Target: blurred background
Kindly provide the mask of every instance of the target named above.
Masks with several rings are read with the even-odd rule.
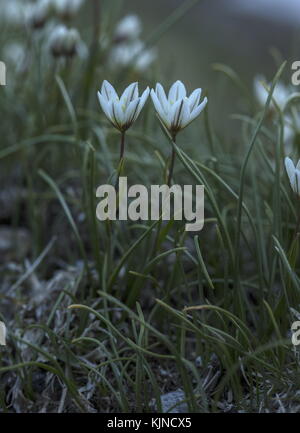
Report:
[[[150,2],[134,0],[128,0],[123,6],[126,12],[138,13],[143,19],[147,33],[151,33],[161,21],[169,16],[171,11],[185,4],[190,5],[182,19],[167,32],[159,43],[163,55],[160,59],[160,64],[170,71],[172,65],[174,73],[193,81],[193,85],[204,76],[209,78],[211,74],[211,63],[218,62],[229,64],[247,79],[251,79],[259,71],[270,74],[274,73],[274,62],[281,58],[292,60],[299,55],[300,2],[296,0],[253,0],[249,2],[242,0],[202,0],[191,2],[185,2],[181,0],[166,0],[162,2],[158,0]]]
[[[242,0],[154,0],[150,2],[139,0],[103,0],[101,4],[102,10],[101,24],[102,46],[109,42],[113,32],[121,18],[130,15],[137,15],[141,20],[140,39],[155,49],[156,60],[145,66],[145,83],[151,75],[154,82],[162,77],[166,86],[178,78],[185,82],[189,88],[202,87],[211,97],[210,109],[217,120],[219,131],[228,121],[228,113],[243,111],[243,105],[237,105],[235,100],[241,96],[230,83],[215,70],[215,63],[229,65],[241,78],[251,93],[253,88],[253,80],[256,75],[264,74],[269,81],[284,59],[288,61],[285,80],[290,85],[290,65],[300,57],[299,48],[300,1],[296,0],[251,0],[250,2]],[[79,13],[71,22],[79,27],[84,41],[88,44],[93,32],[93,0],[84,1]],[[2,29],[10,28],[19,6],[22,2],[14,0],[0,0]],[[21,51],[8,45],[6,39],[1,38],[0,42],[3,46],[0,51],[2,60],[15,57],[18,63],[22,56]],[[126,56],[121,46],[115,57]],[[22,43],[28,39],[28,35],[18,34]],[[24,4],[36,3],[24,0]],[[10,37],[15,38],[14,34],[10,33]],[[66,0],[61,0],[62,5]]]
[[[124,13],[130,11],[137,14],[141,17],[145,27],[145,32],[148,36],[158,28],[160,23],[179,7],[187,6],[181,19],[166,31],[158,42],[159,56],[159,66],[164,74],[172,81],[178,77],[189,84],[190,88],[203,87],[211,97],[211,108],[219,128],[223,130],[224,124],[228,124],[228,114],[242,110],[243,106],[237,104],[240,95],[227,79],[214,70],[215,63],[228,65],[239,75],[251,92],[253,88],[253,80],[256,75],[264,75],[268,80],[272,79],[279,66],[284,60],[288,61],[285,73],[286,84],[290,84],[291,70],[291,64],[300,57],[300,0],[253,0],[249,1],[241,0],[202,0],[191,2],[185,2],[181,0],[150,1],[128,0],[122,4]]]

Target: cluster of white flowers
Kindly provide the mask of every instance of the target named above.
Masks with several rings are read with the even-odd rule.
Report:
[[[179,131],[183,129],[197,117],[205,107],[207,103],[206,96],[200,104],[201,92],[200,88],[193,91],[188,98],[184,84],[180,81],[176,81],[171,87],[167,97],[162,85],[158,82],[155,89],[151,89],[151,97],[159,119],[174,139]],[[120,98],[112,85],[105,80],[102,85],[101,91],[98,92],[98,98],[101,106],[105,114],[112,124],[121,132],[125,132],[136,120],[145,104],[150,92],[149,87],[139,97],[138,87],[138,83],[131,83],[125,90]]]
[[[35,29],[42,28],[51,17],[55,16],[60,19],[67,20],[73,18],[78,12],[84,1],[85,0],[36,0],[34,3],[27,0],[0,0],[1,17],[6,24],[13,25],[28,25]]]
[[[59,20],[67,21],[76,15],[80,8],[83,4],[85,0],[37,0],[34,2],[27,0],[0,0],[1,16],[4,25],[15,26],[22,26],[26,25],[32,29],[44,29],[39,34],[45,46],[49,48],[50,53],[56,58],[61,57],[72,57],[75,55],[82,57],[86,57],[86,47],[81,38],[77,29],[71,28],[67,28],[65,24],[61,24]],[[16,57],[17,52],[21,53],[21,47],[25,50],[24,46],[20,43],[13,46],[9,43],[7,47],[3,46],[2,54],[9,58],[9,61],[17,60],[15,63],[21,64]],[[8,54],[11,48],[13,48],[13,55]],[[24,52],[20,59],[25,57]]]
[[[156,51],[153,49],[147,49],[144,43],[140,38],[142,30],[142,25],[140,19],[135,15],[131,14],[124,17],[117,25],[114,34],[114,45],[111,51],[109,59],[111,67],[126,67],[131,66],[139,72],[145,71],[153,62],[156,58]]]

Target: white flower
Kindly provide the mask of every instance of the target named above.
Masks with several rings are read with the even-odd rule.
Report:
[[[289,179],[292,190],[298,195],[300,196],[300,159],[298,162],[296,166],[294,166],[294,164],[292,160],[288,157],[286,157],[285,160],[285,166]]]
[[[266,80],[263,76],[256,76],[254,80],[254,91],[256,98],[258,102],[262,107],[265,106],[269,93],[267,89],[271,90],[270,87]],[[273,93],[272,98],[276,103],[282,111],[283,111],[288,98],[291,93],[290,89],[282,83],[278,82],[275,87]],[[274,104],[275,103],[271,102],[270,107],[272,109],[274,109]]]
[[[104,80],[101,89],[98,93],[99,102],[105,114],[110,121],[119,131],[124,132],[133,124],[139,115],[150,93],[150,89],[148,87],[139,97],[138,83],[132,83],[125,89],[120,99],[113,86],[108,81]]]
[[[6,327],[4,323],[0,321],[0,345],[6,345]]]
[[[27,23],[33,28],[37,29],[42,28],[45,24],[50,15],[52,6],[52,0],[40,0],[36,2],[37,3],[27,5],[27,7],[25,10],[25,14]]]
[[[69,29],[63,25],[57,25],[52,31],[49,37],[49,46],[52,53],[54,57],[61,57],[59,56],[71,57],[78,53],[78,50],[82,42],[78,30],[73,28]]]
[[[169,131],[174,139],[176,134],[190,123],[200,114],[207,104],[207,100],[206,96],[200,104],[200,101],[202,90],[199,88],[193,91],[188,98],[186,94],[186,89],[184,85],[181,81],[176,81],[171,87],[167,96],[161,84],[157,82],[155,91],[151,89],[151,97],[160,120]]]
[[[75,15],[79,10],[83,3],[83,0],[53,0],[54,9],[57,15],[64,19],[69,19]]]
[[[24,1],[16,0],[0,0],[0,9],[1,11],[0,18],[3,24],[7,24],[11,26],[18,26],[24,24],[28,7],[32,6]]]
[[[26,57],[26,51],[24,45],[19,42],[13,42],[13,41],[5,44],[3,48],[2,54],[3,60],[11,65],[13,65],[14,69],[18,72],[22,69],[22,65],[25,63]]]
[[[115,35],[115,40],[116,42],[120,41],[129,40],[127,39],[133,40],[138,38],[142,30],[142,25],[140,20],[138,16],[134,14],[129,14],[120,20],[116,27],[114,37]]]
[[[144,72],[151,64],[155,60],[156,56],[156,51],[153,49],[144,49],[145,47],[144,43],[138,40],[131,42],[124,42],[119,44],[112,49],[109,60],[111,67],[126,67],[132,65],[133,68],[140,72]]]
[[[294,140],[295,136],[299,135],[300,133],[300,112],[296,111],[291,114],[293,115],[285,115],[284,118],[284,139],[285,143],[290,144],[292,144]]]

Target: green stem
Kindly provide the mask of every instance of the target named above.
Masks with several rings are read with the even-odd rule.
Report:
[[[118,188],[120,175],[122,171],[124,157],[125,151],[125,131],[124,131],[122,132],[121,133],[120,152],[119,163],[117,171],[116,189],[118,192]]]
[[[172,179],[174,168],[175,159],[176,153],[174,147],[173,147],[172,151],[171,160],[170,164],[168,177],[167,184],[170,187]],[[175,138],[174,136],[173,140],[175,144],[176,143]]]
[[[124,158],[125,146],[125,132],[124,130],[121,134],[120,152],[120,157],[119,162],[120,164],[123,158]]]

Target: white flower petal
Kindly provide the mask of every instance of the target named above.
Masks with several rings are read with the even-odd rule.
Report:
[[[156,90],[155,88],[156,94],[160,102],[162,107],[167,113],[170,106],[170,105],[167,98],[164,90],[161,84],[159,83],[156,84]]]
[[[140,98],[136,98],[135,100],[130,102],[126,110],[125,115],[125,124],[129,126],[134,122],[137,110],[140,102]]]
[[[182,99],[182,98],[186,97],[186,90],[184,85],[181,81],[177,80],[171,87],[169,91],[168,97],[168,101],[171,103],[175,103],[178,99]]]
[[[136,82],[131,84],[124,90],[124,91],[120,99],[122,108],[123,107],[127,107],[131,101],[132,101],[137,98],[138,98],[138,83]]]
[[[118,95],[115,90],[113,86],[106,80],[104,80],[101,89],[101,94],[108,100],[114,100],[118,99]]]
[[[203,110],[207,104],[208,101],[206,96],[203,100],[203,102],[191,112],[190,117],[189,123],[191,123]]]
[[[140,99],[136,114],[135,114],[133,122],[134,121],[135,121],[139,115],[145,104],[149,96],[150,91],[149,87],[147,87],[142,94],[140,98]]]
[[[290,183],[293,190],[294,190],[295,178],[295,167],[293,161],[288,157],[286,157],[285,160],[285,166]]]
[[[124,124],[125,117],[119,101],[116,101],[112,102],[112,117],[115,124],[119,129],[122,129],[122,127]]]
[[[111,108],[110,104],[104,96],[98,91],[97,96],[102,109],[109,120],[112,121]]]
[[[165,123],[168,128],[170,125],[169,120],[168,122],[168,117],[164,111],[158,98],[154,90],[152,88],[151,93],[151,97],[156,110],[163,123]]]
[[[190,108],[190,112],[192,112],[197,105],[199,104],[201,96],[202,90],[200,87],[199,89],[195,89],[191,94],[188,99]]]
[[[170,121],[172,127],[177,128],[178,128],[180,116],[183,104],[183,99],[179,99],[173,104],[169,113],[169,117]]]
[[[191,121],[190,118],[191,117],[190,113],[190,109],[188,100],[185,99],[183,103],[183,105],[181,113],[181,122],[180,124],[182,129],[186,127],[190,122]]]
[[[299,170],[295,170],[294,189],[293,187],[295,194],[296,192],[299,196],[300,194],[300,172]]]

